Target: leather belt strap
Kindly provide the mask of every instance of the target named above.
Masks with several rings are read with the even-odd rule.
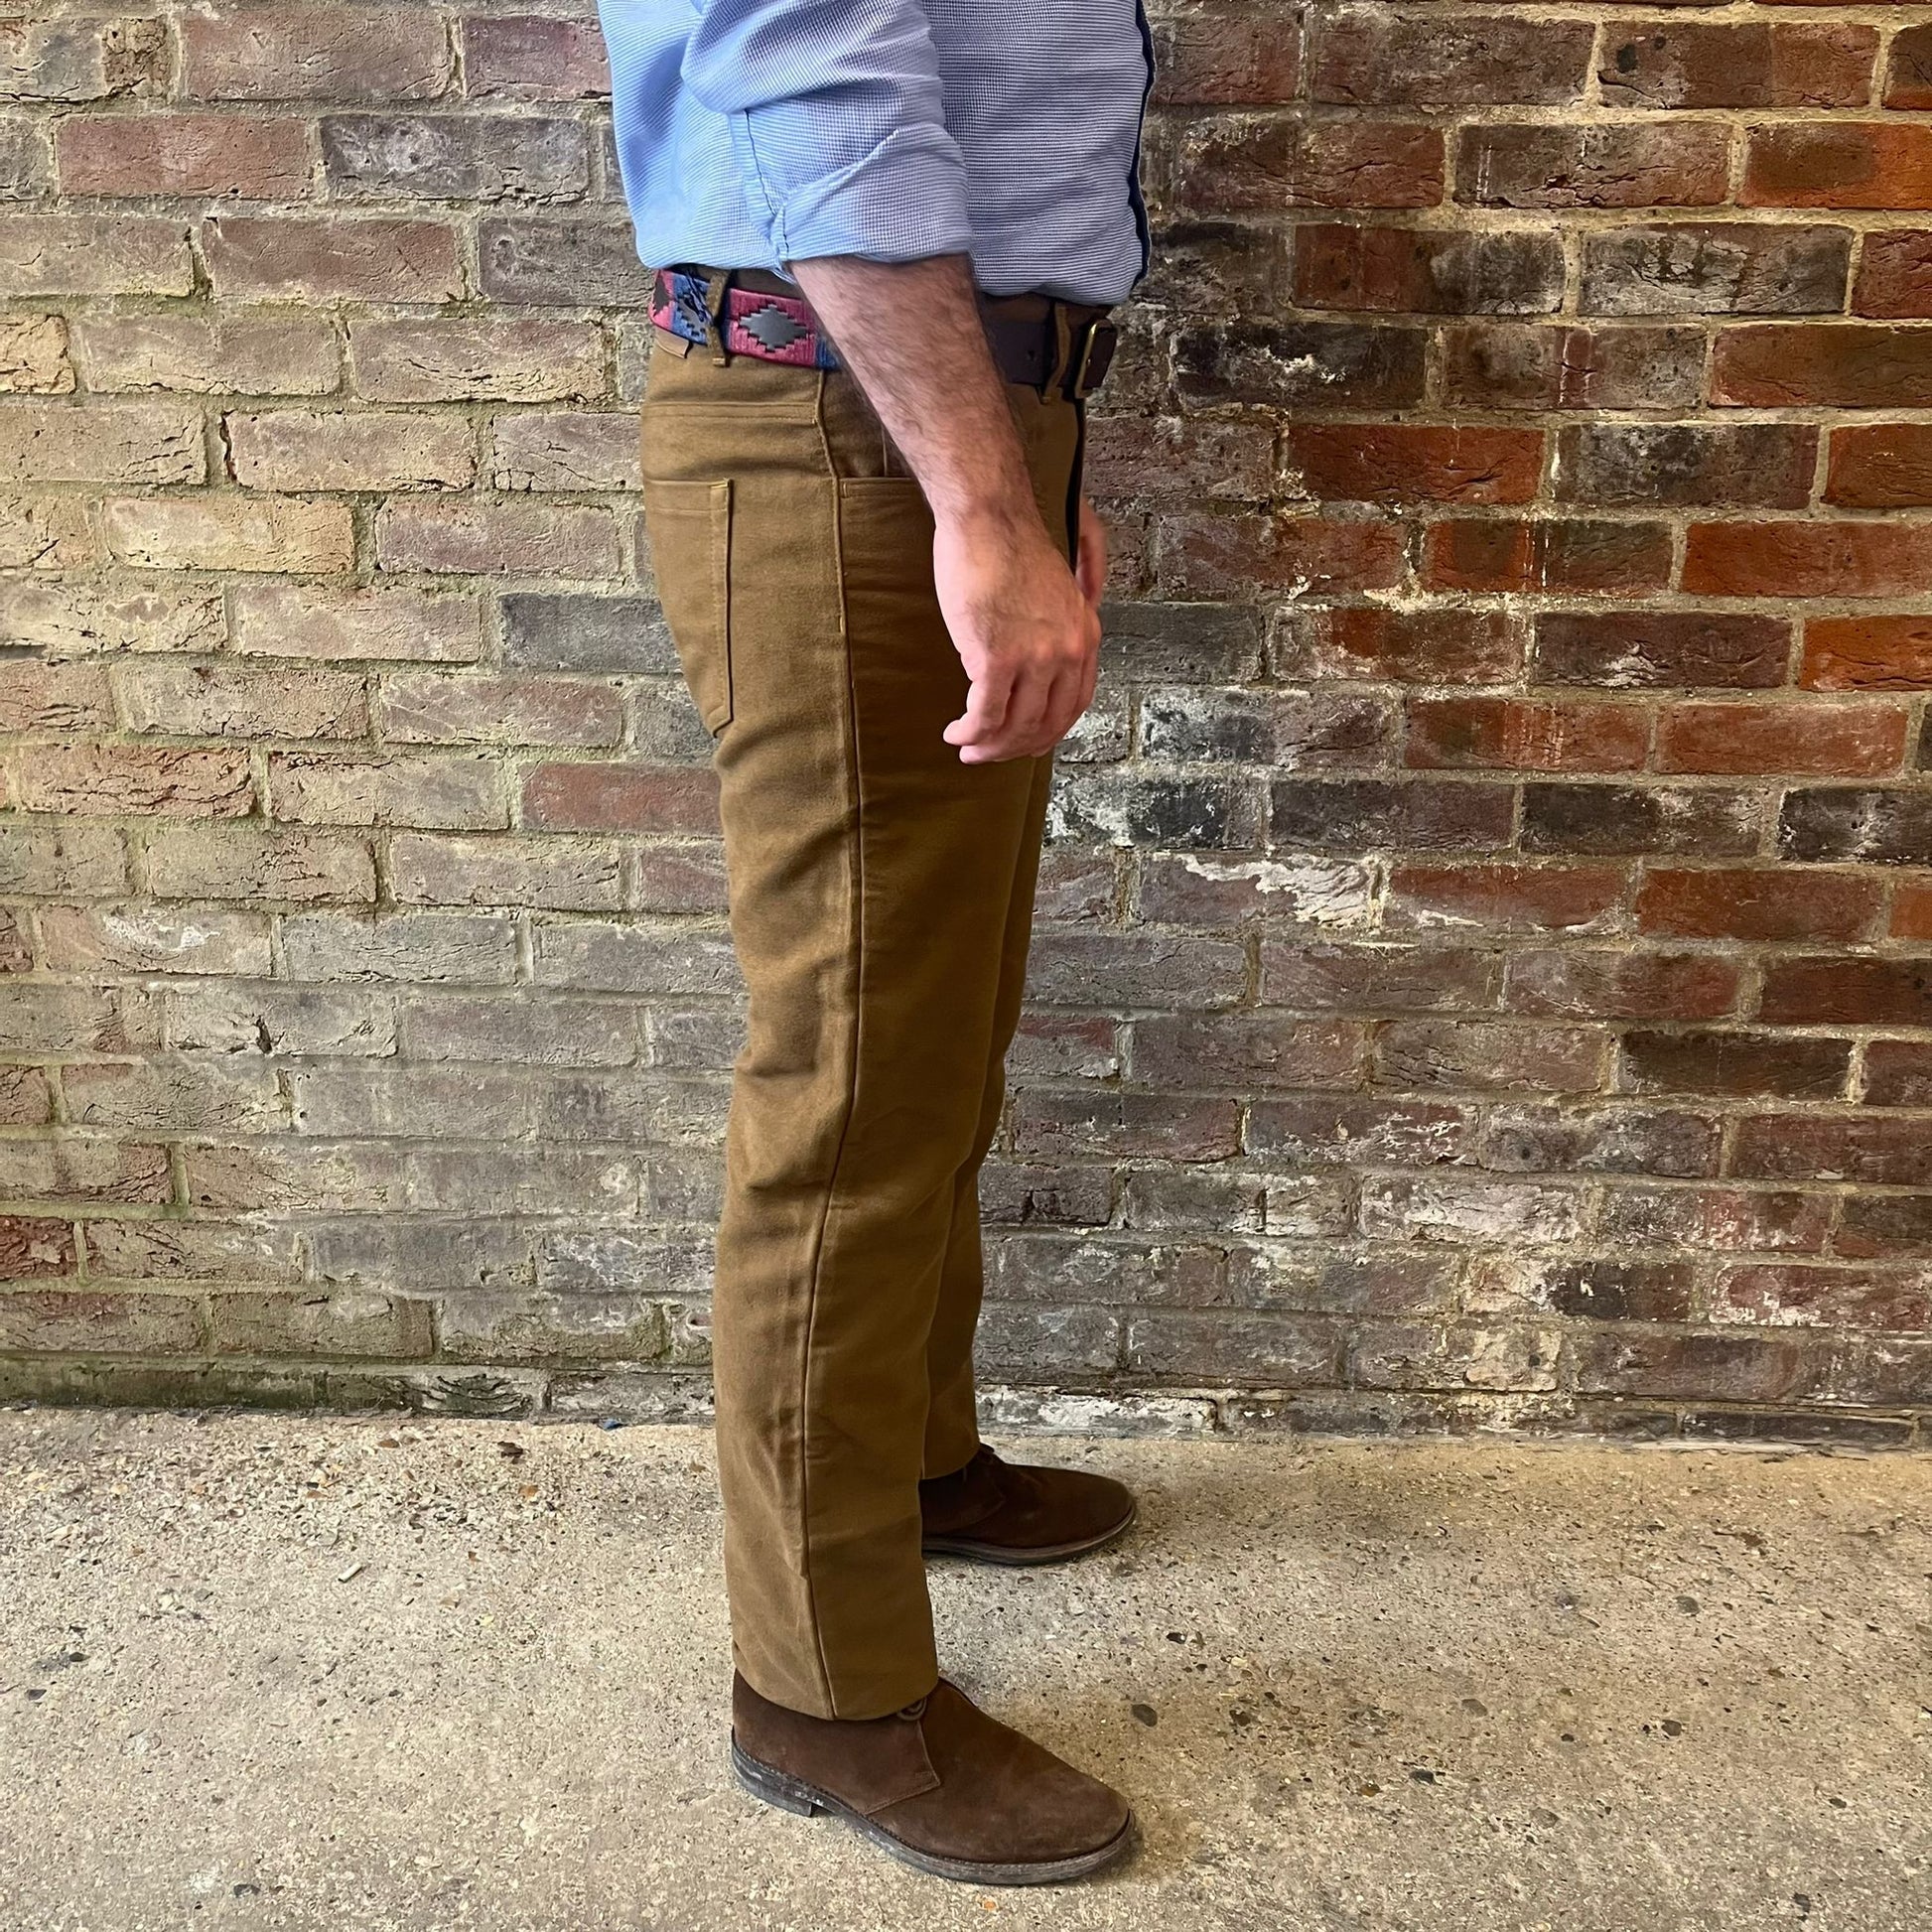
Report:
[[[1007,379],[1043,390],[1052,383],[1059,360],[1058,313],[1063,311],[1069,324],[1071,352],[1057,387],[1068,399],[1082,400],[1097,389],[1111,361],[1119,334],[1106,309],[1032,293],[1000,298],[981,296],[980,305],[995,362]],[[806,299],[766,270],[724,270],[717,329],[726,352],[800,366],[834,370],[843,366]],[[654,271],[649,314],[654,325],[695,345],[713,343],[712,294],[722,272],[692,265]]]

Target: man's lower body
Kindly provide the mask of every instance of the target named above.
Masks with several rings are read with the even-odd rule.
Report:
[[[923,1565],[927,1546],[1025,1563],[1096,1546],[1124,1527],[1132,1507],[1114,1485],[1011,1470],[980,1449],[971,1354],[982,1290],[977,1176],[1002,1112],[1004,1060],[1020,1012],[1051,757],[964,764],[940,733],[964,708],[968,684],[932,590],[932,520],[921,492],[849,373],[715,352],[658,332],[643,412],[644,504],[659,592],[700,716],[715,737],[735,944],[749,992],[749,1035],[735,1071],[712,1325],[742,1769],[775,1803],[803,1792],[951,1875],[1049,1874],[1125,1835],[1125,1808],[1092,1779],[1059,1788],[1017,1747],[1079,1777],[984,1717],[939,1678]],[[1062,315],[1048,381],[1009,387],[1042,518],[1073,542],[1085,412],[1065,385],[1076,339]],[[1032,1780],[1049,1819],[980,1815],[965,1832],[931,1814],[955,1758],[965,1784]],[[821,1768],[851,1755],[872,1804],[743,1749],[749,1729]],[[904,1750],[904,1732],[877,1723],[912,1712],[931,1735],[913,1767],[866,1758]]]

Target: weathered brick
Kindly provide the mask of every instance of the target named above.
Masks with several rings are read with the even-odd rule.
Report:
[[[376,892],[374,860],[367,840],[343,835],[310,831],[266,830],[226,823],[216,826],[169,827],[150,839],[147,850],[148,890],[160,898],[373,902]]]
[[[1728,703],[1683,704],[1667,707],[1659,723],[1657,761],[1660,769],[1688,771],[1776,771],[1806,774],[1879,775],[1896,769],[1904,755],[1909,716],[1900,705]]]
[[[1304,424],[1289,428],[1287,446],[1291,481],[1318,501],[1357,500],[1389,504],[1420,501],[1491,504],[1529,501],[1538,491],[1544,448],[1542,433],[1529,430],[1393,425]]]
[[[41,316],[0,317],[0,394],[70,394],[75,385],[66,318],[45,314]]]
[[[1852,508],[1906,508],[1932,504],[1932,425],[1915,423],[1853,426],[1835,431],[1831,443],[1825,500]]]
[[[1537,682],[1634,688],[1699,687],[1763,688],[1783,684],[1790,651],[1790,624],[1782,620],[1745,614],[1615,611],[1597,613],[1542,612],[1534,620],[1532,661]]]
[[[1519,1092],[1591,1092],[1603,1087],[1608,1044],[1600,1034],[1587,1029],[1489,1021],[1464,1016],[1449,1020],[1403,1020],[1382,1026],[1376,1034],[1371,1084],[1406,1091],[1509,1090]]]
[[[1819,618],[1806,621],[1800,683],[1811,689],[1912,690],[1932,685],[1932,618],[1875,616],[1863,618]]]
[[[194,270],[188,221],[165,216],[10,212],[0,227],[0,298],[64,294],[186,296],[194,289]]]
[[[1717,1319],[1789,1327],[1800,1326],[1920,1330],[1932,1323],[1932,1281],[1924,1274],[1789,1264],[1762,1264],[1726,1270],[1716,1286],[1712,1312]]]
[[[434,303],[457,301],[466,293],[455,230],[443,221],[362,217],[216,214],[202,222],[201,243],[216,297],[330,303],[341,301]]]
[[[440,320],[360,320],[349,326],[350,360],[358,392],[369,401],[400,402],[498,400],[529,403],[600,398],[608,393],[603,337],[595,323],[488,317]]]
[[[589,186],[589,149],[583,124],[573,119],[474,114],[465,116],[364,113],[324,115],[319,127],[325,176],[336,199],[352,202],[417,200],[541,204],[581,200]]]
[[[1703,858],[1750,856],[1757,850],[1761,832],[1762,802],[1753,792],[1697,786],[1531,783],[1523,787],[1520,845],[1527,854],[1672,855]]]
[[[392,895],[401,903],[466,904],[574,910],[617,910],[623,900],[620,854],[611,846],[551,839],[533,843],[499,838],[465,838],[403,833],[391,841],[388,875]],[[521,1005],[501,1008],[508,1032],[523,1024]]]
[[[1288,780],[1271,784],[1269,808],[1272,844],[1288,848],[1335,848],[1350,852],[1372,849],[1477,850],[1507,845],[1511,839],[1512,802],[1509,787],[1373,779]]]
[[[1736,962],[1712,955],[1612,951],[1587,947],[1545,951],[1516,951],[1508,961],[1504,1005],[1513,1012],[1579,1019],[1714,1020],[1732,1012],[1742,981]]]
[[[102,528],[114,558],[136,568],[163,570],[191,569],[335,572],[347,570],[353,564],[353,533],[346,505],[301,498],[209,494],[205,496],[109,498],[101,506]]]
[[[1498,932],[1602,929],[1611,923],[1625,896],[1627,876],[1623,868],[1610,866],[1491,864],[1442,865],[1400,863],[1392,869],[1388,920],[1393,929],[1480,925]]]
[[[1807,325],[1745,327],[1721,333],[1715,348],[1712,397],[1721,404],[1767,407],[1825,406],[1846,408],[1932,407],[1932,330],[1890,329],[1857,325],[1811,324]]]
[[[1862,317],[1908,319],[1932,316],[1932,229],[1869,230],[1864,237],[1851,305],[1854,314]]]
[[[1872,1040],[1866,1047],[1863,1098],[1868,1106],[1924,1107],[1932,1103],[1932,1052],[1928,1051],[1929,1042],[1921,1040]]]
[[[144,98],[165,91],[167,80],[168,26],[160,19],[62,17],[31,17],[49,10],[26,8],[27,17],[0,22],[0,99],[72,104],[117,98]]]
[[[528,745],[612,746],[621,737],[622,716],[617,692],[607,683],[578,678],[526,676],[454,676],[438,672],[394,672],[383,679],[375,712],[376,729],[385,740],[402,743],[486,743]]]
[[[1174,104],[1283,103],[1296,99],[1301,69],[1301,23],[1293,18],[1253,17],[1216,9],[1154,23],[1153,31],[1159,74],[1158,99]]]
[[[1454,407],[1484,411],[1515,410],[1680,409],[1697,405],[1703,397],[1706,345],[1702,332],[1687,329],[1563,327],[1500,323],[1451,326],[1444,331],[1444,399]]]
[[[1527,519],[1450,517],[1431,525],[1426,533],[1425,575],[1433,589],[1496,593],[1582,595],[1639,595],[1664,588],[1672,567],[1670,534],[1663,524],[1647,521],[1611,521],[1562,517]]]
[[[445,92],[453,78],[453,54],[442,14],[409,6],[375,7],[330,4],[227,4],[202,8],[179,19],[182,93],[189,98],[224,100],[431,99]]]
[[[1697,1031],[1669,1033],[1633,1030],[1619,1040],[1629,1090],[1641,1093],[1683,1093],[1826,1100],[1844,1097],[1852,1061],[1852,1042],[1766,1034]]]
[[[449,503],[396,501],[383,505],[376,520],[376,549],[381,570],[435,573],[608,579],[620,574],[618,527],[612,512],[602,507],[557,505],[535,501],[480,498]]]
[[[1932,206],[1932,127],[1906,122],[1889,123],[1824,120],[1757,127],[1750,134],[1740,201],[1745,206],[1853,208],[1922,209]]]
[[[61,186],[66,194],[108,197],[180,196],[185,197],[231,196],[249,200],[300,200],[308,196],[314,174],[305,131],[300,122],[224,114],[152,112],[138,117],[79,116],[66,121],[57,129],[56,150]]]
[[[320,659],[418,660],[460,663],[473,662],[483,654],[482,614],[478,601],[466,596],[388,588],[346,590],[315,585],[242,584],[231,593],[235,652],[250,656]]]
[[[1869,26],[1776,22],[1712,23],[1675,18],[1661,23],[1611,22],[1607,28],[1597,74],[1606,102],[1661,108],[1860,106],[1870,97],[1879,37]]]
[[[524,100],[564,100],[608,96],[612,85],[603,39],[594,20],[514,15],[471,16],[460,21],[466,94],[472,97],[505,97]]]
[[[244,668],[156,659],[121,667],[116,676],[122,709],[130,730],[172,736],[287,739],[359,737],[367,734],[368,714],[365,681],[359,673],[325,669]]]
[[[1522,670],[1523,630],[1506,613],[1452,608],[1392,609],[1370,606],[1338,609],[1295,609],[1285,614],[1271,641],[1271,664],[1278,675],[1439,685],[1481,685],[1511,682]]]
[[[1366,1062],[1367,1034],[1362,1027],[1341,1022],[1290,1020],[1277,1015],[1229,1014],[1212,1016],[1169,1016],[1138,1021],[1132,1031],[1131,1070],[1134,1078],[1168,1087],[1237,1086],[1348,1087],[1358,1085]]]
[[[1406,708],[1404,762],[1415,768],[1499,767],[1532,770],[1610,771],[1638,768],[1645,762],[1650,739],[1650,718],[1646,707],[1611,703],[1553,702],[1482,696],[1411,699]]]
[[[1688,533],[1682,587],[1693,594],[1762,598],[1907,598],[1920,594],[1932,577],[1932,528],[1871,522],[1734,522],[1692,523]]]
[[[0,114],[0,204],[36,202],[46,197],[54,181],[53,150],[44,129],[23,117]]]
[[[503,776],[494,760],[484,757],[401,755],[363,759],[271,753],[268,759],[268,808],[272,817],[287,821],[370,827],[392,825],[440,829],[500,827],[508,822]]]
[[[1932,793],[1904,788],[1891,790],[1845,787],[1793,788],[1786,793],[1779,821],[1779,851],[1785,857],[1805,861],[1863,861],[1867,863],[1932,864]]]
[[[633,415],[531,412],[499,417],[495,425],[489,468],[490,486],[500,490],[633,491],[639,485],[640,454],[636,420]],[[1097,461],[1089,475],[1093,488],[1102,488]]]
[[[597,218],[559,219],[497,215],[478,223],[478,254],[482,293],[493,302],[565,307],[649,308],[650,278],[637,256],[632,228],[627,221]]]
[[[1350,8],[1317,22],[1310,66],[1310,84],[1314,100],[1349,105],[1403,105],[1455,110],[1471,105],[1563,105],[1580,99],[1587,80],[1592,34],[1587,22],[1552,19],[1530,20],[1495,14],[1443,19],[1430,16],[1403,18],[1364,8]]]
[[[11,664],[4,682],[0,682],[0,731],[16,733],[67,732],[113,727],[111,695],[103,669],[93,664],[52,664],[29,661]]]
[[[1175,199],[1179,207],[1212,211],[1271,211],[1286,207],[1429,207],[1442,203],[1446,172],[1443,134],[1436,128],[1400,123],[1326,122],[1273,115],[1216,117],[1189,125],[1181,135],[1176,163]]]
[[[1729,130],[1723,122],[1682,121],[1657,123],[1486,124],[1462,128],[1453,149],[1457,201],[1478,206],[1535,208],[1631,208],[1720,205],[1727,198]]]
[[[1337,1381],[1340,1331],[1332,1320],[1298,1314],[1176,1311],[1134,1314],[1127,1328],[1126,1351],[1129,1367],[1151,1373],[1203,1375],[1235,1386],[1310,1386]]]
[[[1695,222],[1607,228],[1587,237],[1581,304],[1586,313],[1615,316],[1790,315],[1841,313],[1846,300],[1854,231],[1844,227]]]
[[[1554,235],[1312,223],[1298,229],[1294,285],[1295,301],[1308,308],[1451,314],[1543,314],[1561,306],[1564,272],[1561,244]]]
[[[105,391],[164,390],[174,392],[255,395],[321,395],[337,388],[340,359],[334,330],[324,318],[247,314],[223,316],[176,315],[83,316],[74,322],[77,351],[91,389]]]
[[[640,596],[600,596],[518,592],[500,600],[505,663],[527,670],[665,675],[679,669],[676,652],[656,599]]]
[[[252,1355],[295,1355],[311,1357],[417,1357],[429,1354],[431,1343],[430,1305],[425,1301],[372,1292],[331,1293],[305,1289],[285,1295],[233,1292],[214,1294],[209,1301],[210,1343],[217,1352]]]
[[[160,1043],[159,1015],[150,997],[137,989],[103,990],[21,979],[0,978],[0,1017],[10,1048],[23,1053],[126,1053],[154,1047]],[[51,908],[50,920],[63,908]]]
[[[548,763],[532,767],[525,776],[521,805],[523,825],[543,831],[602,831],[635,833],[715,833],[718,829],[718,790],[716,778],[707,770],[585,761]]]
[[[102,561],[90,516],[89,505],[79,497],[0,498],[0,569],[78,570]]]
[[[43,954],[50,971],[96,974],[106,971],[210,975],[266,974],[272,969],[268,919],[253,912],[200,910],[185,915],[166,906],[136,905],[101,907],[49,906],[41,916]]]
[[[249,488],[294,491],[379,491],[467,487],[476,478],[478,466],[474,429],[460,418],[396,410],[373,409],[329,414],[289,411],[261,413],[231,412],[222,421],[234,481]]]
[[[516,939],[510,919],[499,916],[412,911],[392,913],[369,919],[324,912],[291,916],[282,921],[282,947],[287,975],[292,979],[321,981],[361,980],[502,985],[514,979]]]
[[[1870,933],[1883,902],[1879,882],[1851,874],[1802,873],[1740,867],[1685,869],[1652,868],[1637,895],[1636,917],[1642,931],[1680,937],[1795,941],[1829,939],[1856,940]]]
[[[0,819],[0,892],[10,896],[108,897],[119,895],[127,879],[124,835],[114,829],[58,820]]]
[[[153,1056],[139,1063],[104,1061],[67,1067],[62,1075],[70,1119],[79,1126],[109,1130],[132,1130],[141,1134],[265,1133],[285,1126],[285,1108],[271,1076],[263,1070],[206,1056]],[[221,1241],[223,1231],[210,1227],[167,1228],[155,1223],[140,1223],[125,1237],[129,1242],[152,1243],[185,1257]],[[293,1231],[263,1229],[245,1236],[251,1251],[293,1253]],[[144,1273],[119,1259],[92,1272]]]
[[[202,1348],[204,1331],[199,1297],[77,1289],[23,1292],[0,1296],[0,1348],[26,1353],[148,1354],[192,1353]]]
[[[1177,385],[1182,396],[1197,402],[1245,402],[1287,407],[1316,403],[1323,407],[1392,408],[1420,401],[1423,393],[1426,336],[1413,329],[1332,322],[1276,325],[1236,323],[1220,329],[1188,328],[1178,334],[1174,350]]]
[[[253,807],[254,791],[245,751],[209,750],[130,746],[75,747],[42,746],[17,759],[15,782],[16,801],[27,809],[74,813],[82,816],[145,815],[205,817],[242,815]]]
[[[1392,587],[1402,579],[1402,533],[1391,524],[1282,514],[1221,516],[1200,513],[1163,518],[1160,537],[1163,587],[1176,595],[1212,599],[1264,588],[1320,594]]]

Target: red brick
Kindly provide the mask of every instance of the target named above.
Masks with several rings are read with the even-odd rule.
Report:
[[[1605,328],[1487,323],[1454,326],[1444,329],[1444,401],[1452,408],[1479,410],[1538,410],[1668,409],[1695,407],[1703,397],[1705,339],[1701,331],[1683,328]]]
[[[1684,121],[1648,125],[1611,123],[1512,125],[1486,124],[1461,128],[1454,141],[1456,200],[1481,206],[1541,208],[1716,206],[1727,199],[1729,129],[1722,123]]]
[[[1329,610],[1295,610],[1274,641],[1270,659],[1278,676],[1358,679],[1434,685],[1480,685],[1510,682],[1520,671],[1523,655],[1522,629],[1506,613],[1446,607],[1394,610],[1383,605]]]
[[[1545,519],[1529,520],[1468,518],[1438,521],[1427,532],[1424,568],[1426,582],[1434,589],[1499,593],[1640,595],[1665,588],[1671,565],[1670,534],[1657,523]]]
[[[1546,952],[1518,951],[1508,961],[1504,1006],[1513,1012],[1579,1019],[1715,1020],[1732,1013],[1742,978],[1735,962],[1704,954],[1682,955],[1568,948]]]
[[[1780,408],[1818,406],[1854,408],[1932,407],[1932,329],[1815,324],[1740,328],[1720,333],[1715,353],[1712,399],[1718,403]]]
[[[1451,314],[1543,314],[1561,305],[1564,273],[1561,247],[1555,235],[1311,223],[1297,229],[1294,288],[1296,302],[1312,309]]]
[[[1864,522],[1784,522],[1695,523],[1689,529],[1682,587],[1691,594],[1760,598],[1903,598],[1924,595],[1932,586],[1932,527]]]
[[[1287,456],[1307,493],[1321,501],[1370,501],[1388,504],[1418,501],[1492,504],[1528,501],[1537,493],[1545,443],[1541,431],[1374,424],[1300,424],[1288,429]]]
[[[1537,702],[1513,698],[1461,697],[1409,699],[1403,761],[1420,768],[1494,767],[1519,770],[1609,771],[1641,768],[1647,757],[1650,729],[1648,709],[1634,705]]]
[[[1639,891],[1635,909],[1640,930],[1680,937],[1781,941],[1863,938],[1871,931],[1881,906],[1883,887],[1878,880],[1854,874],[1749,868],[1650,869]]]
[[[1164,586],[1178,594],[1201,598],[1248,597],[1257,589],[1294,589],[1301,594],[1393,587],[1401,581],[1403,562],[1401,530],[1389,523],[1322,520],[1316,517],[1200,515],[1163,518],[1160,525],[1161,575]]]
[[[1733,1172],[1742,1177],[1784,1179],[1816,1178],[1885,1186],[1932,1186],[1932,1140],[1922,1119],[1901,1115],[1835,1118],[1801,1114],[1757,1114],[1739,1121],[1733,1159]]]
[[[612,84],[605,45],[595,20],[512,15],[501,17],[468,17],[461,21],[465,93],[469,96],[557,101],[609,97]]]
[[[1735,772],[1817,775],[1877,775],[1897,771],[1905,753],[1910,716],[1903,706],[1802,703],[1777,704],[1682,704],[1666,708],[1659,721],[1657,765],[1661,771]]]
[[[300,122],[207,113],[150,113],[136,117],[82,116],[66,121],[56,132],[57,154],[62,190],[68,194],[104,196],[232,195],[255,201],[305,198],[312,186],[312,166],[305,132]]]
[[[1925,1027],[1932,1024],[1932,960],[1918,958],[1821,957],[1775,960],[1766,964],[1759,1004],[1759,1017],[1774,1024],[1837,1024]]]
[[[1893,37],[1888,56],[1883,103],[1888,108],[1911,111],[1932,110],[1932,21],[1905,27]]]
[[[1895,423],[1837,429],[1831,438],[1826,500],[1854,508],[1911,507],[1932,504],[1932,423]]]
[[[1748,614],[1620,610],[1605,612],[1540,612],[1534,621],[1533,669],[1536,682],[1637,688],[1709,686],[1738,688],[1771,687],[1785,683],[1792,628],[1787,621]]]
[[[1522,20],[1501,13],[1445,18],[1435,11],[1405,19],[1363,9],[1321,18],[1315,30],[1311,65],[1311,89],[1313,100],[1354,106],[1391,104],[1460,111],[1471,105],[1564,105],[1580,100],[1587,82],[1592,38],[1589,22],[1554,19]]]
[[[523,824],[533,829],[547,831],[611,831],[631,833],[718,834],[717,780],[708,770],[590,762],[540,764],[529,771],[523,787]]]
[[[312,100],[431,99],[443,93],[451,81],[454,62],[442,13],[415,5],[375,8],[344,4],[235,4],[231,2],[187,11],[176,21],[181,45],[181,92],[188,99]]]
[[[1741,200],[1743,206],[1771,207],[1914,209],[1932,208],[1932,126],[1909,123],[1797,122],[1757,128],[1750,135]]]
[[[1299,115],[1216,117],[1185,129],[1175,162],[1175,201],[1180,208],[1207,211],[1271,211],[1286,207],[1401,208],[1436,207],[1444,198],[1446,145],[1439,129],[1398,123],[1312,121]]]
[[[71,1274],[75,1268],[75,1249],[71,1223],[19,1215],[0,1216],[0,1280],[41,1279]]]
[[[168,216],[9,212],[0,224],[0,299],[55,294],[187,296],[195,287],[190,221]]]
[[[1870,27],[1751,22],[1737,24],[1689,21],[1680,16],[1663,21],[1607,23],[1598,77],[1606,102],[1660,108],[1862,106],[1870,98],[1878,42],[1877,32]]]
[[[1210,9],[1153,23],[1158,76],[1156,99],[1170,104],[1284,103],[1294,100],[1299,89],[1302,59],[1302,24],[1294,15],[1272,10],[1256,17]]]
[[[1204,499],[1266,500],[1274,491],[1275,437],[1271,428],[1258,423],[1233,423],[1174,418],[1149,418],[1139,416],[1092,418],[1088,432],[1084,477],[1088,492],[1097,497],[1177,498],[1196,503]]]
[[[1866,1045],[1863,1101],[1870,1106],[1924,1108],[1932,1105],[1932,1041],[1918,1040],[1872,1040]]]
[[[1932,688],[1932,617],[1875,616],[1861,618],[1817,618],[1806,622],[1801,685],[1821,690],[1908,690]]]
[[[1900,881],[1895,889],[1889,929],[1890,937],[1918,940],[1932,939],[1932,880]]]
[[[1932,229],[1897,229],[1868,232],[1863,239],[1860,273],[1853,289],[1852,308],[1855,314],[1875,319],[1904,320],[1932,317]]]
[[[458,300],[464,293],[464,277],[454,229],[443,221],[329,216],[266,216],[223,214],[208,217],[203,224],[203,245],[216,296],[280,300],[438,303]]]
[[[1785,1327],[1798,1326],[1918,1330],[1932,1324],[1932,1290],[1925,1275],[1799,1265],[1759,1265],[1728,1270],[1721,1276],[1715,1290],[1713,1311],[1716,1319],[1757,1322]]]
[[[1628,875],[1624,868],[1598,865],[1532,866],[1509,864],[1451,866],[1397,864],[1390,878],[1389,923],[1392,929],[1479,926],[1498,933],[1600,928],[1612,922],[1627,888]]]

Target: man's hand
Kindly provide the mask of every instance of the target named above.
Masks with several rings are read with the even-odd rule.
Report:
[[[935,527],[934,574],[939,603],[970,682],[966,712],[942,733],[969,764],[1043,754],[1059,742],[1084,710],[1094,690],[1100,626],[1094,604],[1035,514],[1014,526],[995,520],[974,524],[944,522]]]
[[[1105,569],[1105,541],[1092,511],[1082,504],[1076,572],[1040,515],[1002,378],[986,341],[966,257],[946,256],[896,265],[834,256],[787,264],[923,489],[934,516],[934,579],[948,630],[971,681],[966,712],[942,734],[968,763],[1041,755],[1060,740],[1092,699],[1097,670],[1099,586]]]

